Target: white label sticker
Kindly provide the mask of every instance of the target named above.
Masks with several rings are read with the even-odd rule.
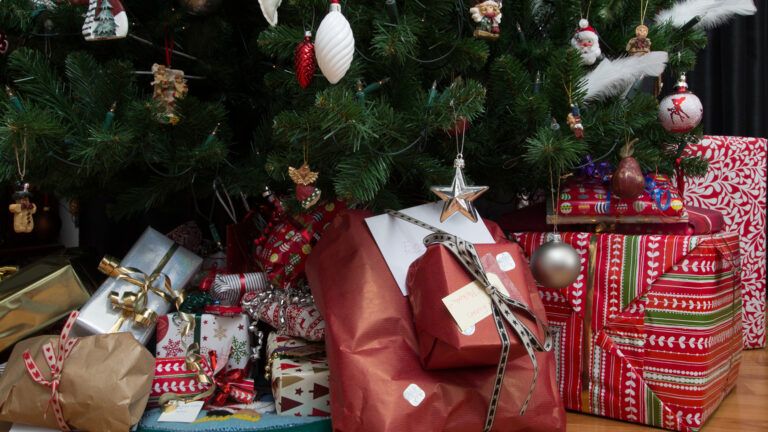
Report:
[[[475,326],[471,326],[465,330],[461,331],[462,334],[468,336],[470,336],[474,334],[476,330],[476,328]]]
[[[174,405],[160,415],[157,421],[160,422],[171,422],[190,423],[194,422],[202,409],[205,401],[193,401],[188,403],[180,402]]]
[[[497,255],[496,260],[501,270],[505,272],[515,269],[516,264],[512,256],[508,252],[504,252]]]
[[[492,314],[491,298],[477,281],[473,281],[442,299],[448,310],[458,325],[462,333],[468,331],[468,329]],[[487,276],[492,285],[496,287],[505,295],[509,295],[502,282],[498,276],[492,273],[488,273]]]
[[[403,396],[412,406],[416,407],[420,405],[426,396],[424,390],[414,383],[412,383],[403,391]]]

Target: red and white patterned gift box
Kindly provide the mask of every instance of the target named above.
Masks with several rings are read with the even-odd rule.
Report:
[[[286,337],[271,333],[267,341],[268,372],[272,387],[277,413],[281,415],[298,416],[330,416],[330,403],[329,370],[323,344],[307,342],[297,338]]]
[[[249,332],[249,320],[246,314],[239,314],[230,317],[207,314],[196,314],[193,330],[184,336],[181,335],[184,323],[177,312],[159,317],[157,325],[157,335],[156,357],[161,358],[178,357],[184,355],[187,347],[194,343],[198,343],[200,347],[200,354],[204,357],[209,357],[211,351],[215,351],[218,359],[228,359],[224,371],[234,369],[246,369],[251,355],[251,344]]]
[[[710,163],[707,175],[700,178],[685,178],[685,204],[720,211],[724,216],[727,230],[739,233],[741,237],[742,285],[744,304],[745,348],[760,348],[766,346],[766,139],[716,136],[708,136],[698,143],[689,145],[684,154],[703,156]]]
[[[735,384],[741,359],[742,305],[740,293],[738,235],[732,233],[701,236],[667,235],[632,236],[613,234],[563,233],[563,241],[573,246],[581,256],[582,266],[581,273],[573,284],[561,290],[542,287],[540,291],[554,339],[560,391],[567,409],[673,430],[691,432],[698,431]],[[546,233],[526,233],[515,235],[529,257],[544,241]]]
[[[175,357],[173,358],[157,358],[155,364],[155,375],[153,379],[149,402],[149,406],[157,406],[159,398],[163,395],[169,393],[174,393],[180,396],[193,396],[202,393],[211,386],[200,382],[197,372],[190,370],[187,366],[185,357]],[[201,364],[203,373],[209,377],[214,376],[206,359],[202,357]]]

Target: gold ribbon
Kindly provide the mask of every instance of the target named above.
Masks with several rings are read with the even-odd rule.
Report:
[[[184,301],[184,294],[174,292],[170,278],[158,269],[149,276],[140,270],[135,268],[120,266],[119,260],[106,255],[101,261],[98,268],[103,273],[110,277],[127,282],[139,288],[138,292],[126,291],[121,294],[116,291],[109,292],[109,300],[113,309],[121,310],[121,315],[111,329],[110,333],[119,332],[126,320],[133,320],[137,325],[146,327],[155,323],[158,317],[157,312],[148,307],[148,296],[150,292],[159,296],[168,303],[174,304],[178,309]],[[194,321],[185,318],[186,324],[183,330],[183,336],[194,328]],[[162,279],[162,288],[156,288],[155,283]],[[162,268],[164,261],[157,267]]]
[[[175,402],[181,402],[186,403],[208,398],[216,391],[216,385],[213,377],[205,373],[203,366],[203,358],[200,354],[200,348],[197,343],[193,343],[187,349],[185,357],[185,362],[187,369],[197,374],[197,378],[200,383],[210,386],[205,391],[195,394],[187,395],[183,395],[175,393],[167,393],[162,395],[159,400],[159,404],[163,407],[163,410],[167,412],[172,411],[175,407]]]
[[[19,271],[19,267],[17,266],[2,266],[4,267],[0,267],[0,281],[1,281],[14,274]]]

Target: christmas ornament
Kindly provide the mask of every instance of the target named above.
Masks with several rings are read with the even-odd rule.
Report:
[[[635,35],[627,44],[626,50],[629,54],[634,56],[648,54],[651,50],[651,40],[647,37],[649,30],[647,26],[641,24],[636,27],[635,31]]]
[[[714,0],[684,0],[678,2],[670,8],[659,12],[656,17],[656,24],[668,23],[677,28],[695,28],[701,30],[710,30],[728,22],[734,17],[740,15],[746,16],[755,14],[757,10],[753,0],[730,0],[726,1]]]
[[[471,125],[470,121],[464,116],[459,116],[456,120],[451,128],[446,131],[450,136],[455,137],[459,136],[469,129]]]
[[[24,234],[31,233],[34,228],[33,214],[37,211],[36,205],[30,202],[32,195],[29,190],[30,188],[30,183],[19,183],[16,191],[13,196],[15,203],[9,206],[9,210],[14,216],[13,228],[16,233]]]
[[[125,38],[128,32],[129,26],[128,18],[123,6],[119,0],[90,0],[88,9],[82,29],[82,33],[86,41],[110,40],[113,39]]]
[[[571,40],[571,44],[581,55],[584,64],[589,65],[593,65],[601,57],[602,53],[599,42],[599,37],[595,30],[589,23],[588,19],[581,19],[579,22],[579,26]]]
[[[698,126],[702,120],[703,116],[703,106],[699,98],[694,94],[690,92],[687,83],[685,74],[682,74],[679,79],[674,89],[674,92],[661,100],[659,107],[659,119],[662,125],[668,132],[675,133],[688,133]]]
[[[550,233],[546,242],[532,254],[530,263],[530,267],[535,278],[543,286],[548,288],[561,289],[566,287],[573,283],[577,278],[581,270],[581,260],[579,255],[573,247],[563,242],[561,236],[557,233]]]
[[[310,85],[317,67],[315,59],[315,49],[314,45],[311,41],[312,31],[305,31],[304,40],[297,45],[295,51],[294,64],[297,80],[300,86],[305,89]]]
[[[339,0],[331,0],[330,10],[320,24],[316,34],[315,43],[315,49],[318,66],[323,74],[331,84],[336,84],[343,78],[350,67],[353,58],[355,46],[354,37],[348,21],[341,12]]]
[[[567,116],[567,123],[576,138],[580,140],[584,138],[584,127],[581,121],[580,111],[578,106],[572,103],[571,108],[571,112]]]
[[[476,23],[476,28],[474,32],[474,37],[494,41],[498,39],[500,35],[500,24],[502,16],[501,11],[502,5],[501,1],[491,0],[478,0],[474,7],[469,9],[472,20]]]
[[[320,173],[311,171],[306,161],[305,161],[301,167],[297,169],[292,167],[288,168],[289,177],[293,180],[296,185],[296,189],[295,193],[297,199],[301,204],[303,208],[308,209],[319,201],[321,194],[321,190],[311,184],[316,182]]]
[[[278,21],[278,9],[281,4],[282,0],[259,0],[260,7],[263,15],[267,22],[273,27],[277,25]]]
[[[632,199],[642,194],[645,189],[645,180],[640,165],[633,156],[634,146],[639,140],[635,139],[623,146],[620,152],[621,161],[614,172],[611,181],[611,190],[617,197],[628,199]]]
[[[179,3],[189,14],[202,16],[210,14],[216,11],[220,6],[223,0],[179,0]]]
[[[656,77],[661,75],[665,70],[668,59],[668,53],[663,51],[654,51],[641,56],[626,56],[614,60],[604,59],[591,71],[586,75],[584,86],[586,93],[583,100],[587,102],[598,100],[604,100],[611,97],[624,94],[639,80],[646,76]]]
[[[487,186],[467,186],[464,178],[463,171],[465,163],[460,152],[454,162],[455,174],[451,186],[435,186],[430,190],[443,200],[444,204],[440,219],[442,223],[455,213],[459,212],[473,222],[478,222],[478,217],[477,212],[474,206],[473,202],[490,188]]]
[[[7,36],[7,34],[1,30],[0,31],[0,55],[2,55],[6,54],[9,50],[10,45]]]
[[[175,106],[176,100],[184,98],[188,91],[187,81],[184,78],[184,71],[173,69],[160,64],[153,64],[152,69],[154,79],[151,84],[153,87],[153,99],[159,104],[162,109],[160,116],[160,121],[174,125],[178,123],[180,119],[175,113]]]

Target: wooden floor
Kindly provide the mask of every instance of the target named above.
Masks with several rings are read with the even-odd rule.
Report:
[[[762,350],[744,351],[740,373],[737,386],[703,427],[701,432],[763,432],[768,431],[768,350]],[[660,430],[586,415],[572,413],[568,413],[568,431],[589,432],[631,432]]]

